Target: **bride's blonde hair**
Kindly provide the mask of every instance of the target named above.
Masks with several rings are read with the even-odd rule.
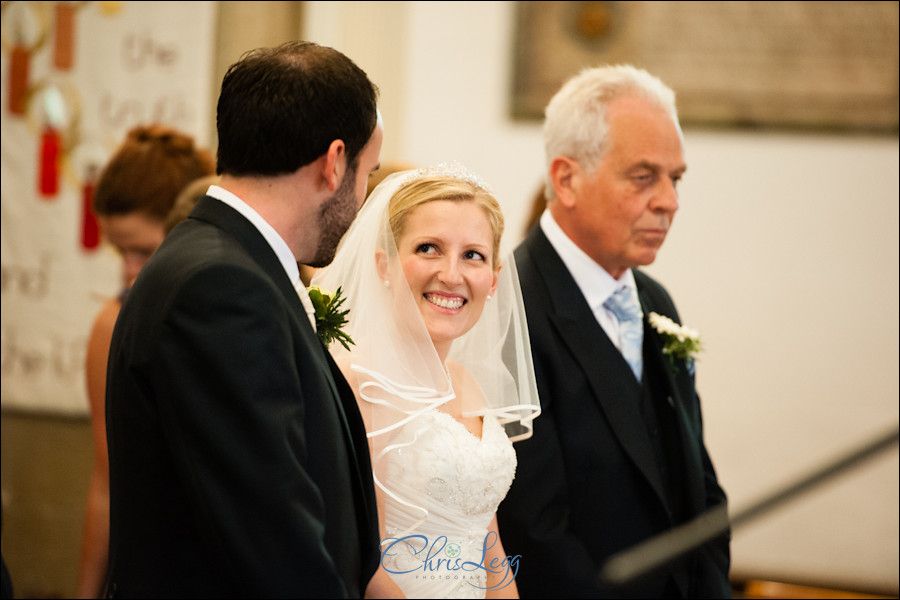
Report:
[[[499,204],[491,192],[476,181],[465,180],[449,174],[423,175],[402,186],[389,201],[389,218],[391,230],[395,241],[399,240],[402,236],[407,217],[416,207],[429,202],[441,200],[452,201],[471,201],[483,209],[491,226],[493,247],[492,266],[497,268],[501,240],[504,228],[504,218]]]

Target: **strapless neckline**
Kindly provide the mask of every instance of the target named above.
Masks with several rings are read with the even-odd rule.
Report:
[[[486,431],[488,426],[488,422],[493,421],[494,424],[498,424],[492,416],[482,417],[482,430],[480,438],[461,422],[452,415],[446,412],[439,410],[435,410],[434,413],[438,415],[442,415],[447,421],[451,421],[459,428],[463,430],[475,441],[479,443],[485,443]]]

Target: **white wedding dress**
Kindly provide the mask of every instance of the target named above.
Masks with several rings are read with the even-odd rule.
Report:
[[[448,413],[432,410],[405,425],[391,441],[391,449],[384,458],[385,484],[397,498],[385,497],[385,530],[389,539],[382,547],[383,557],[382,563],[408,598],[484,598],[487,581],[485,547],[497,542],[496,536],[488,534],[488,528],[514,477],[516,466],[515,451],[502,426],[493,417],[485,416],[480,440]],[[517,565],[505,564],[492,567],[505,582],[511,582]]]

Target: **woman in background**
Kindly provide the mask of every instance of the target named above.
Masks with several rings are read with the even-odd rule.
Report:
[[[153,124],[130,129],[123,143],[104,168],[96,188],[93,204],[103,235],[122,257],[123,289],[119,295],[106,301],[96,316],[88,340],[86,364],[86,384],[90,407],[95,459],[88,495],[77,597],[86,598],[103,598],[108,555],[109,529],[109,482],[105,416],[105,388],[108,351],[113,329],[124,298],[138,273],[165,237],[167,219],[178,195],[189,183],[215,173],[215,159],[208,151],[196,148],[190,136],[164,125]]]

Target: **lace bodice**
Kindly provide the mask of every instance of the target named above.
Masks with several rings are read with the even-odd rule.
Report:
[[[433,411],[407,428],[427,427],[413,445],[396,449],[387,460],[388,479],[418,488],[438,503],[452,506],[466,515],[473,516],[488,514],[492,516],[508,491],[514,475],[516,464],[515,452],[501,426],[492,417],[485,420],[481,440],[467,430],[465,426],[445,412]]]
[[[388,535],[398,541],[385,551],[384,565],[409,597],[484,597],[486,573],[482,567],[486,546],[496,542],[487,532],[499,504],[506,495],[513,479],[516,466],[515,451],[501,425],[492,417],[485,417],[481,439],[475,436],[449,414],[434,410],[406,425],[393,441],[395,447],[385,456],[385,485],[398,497],[385,500],[385,528]]]

